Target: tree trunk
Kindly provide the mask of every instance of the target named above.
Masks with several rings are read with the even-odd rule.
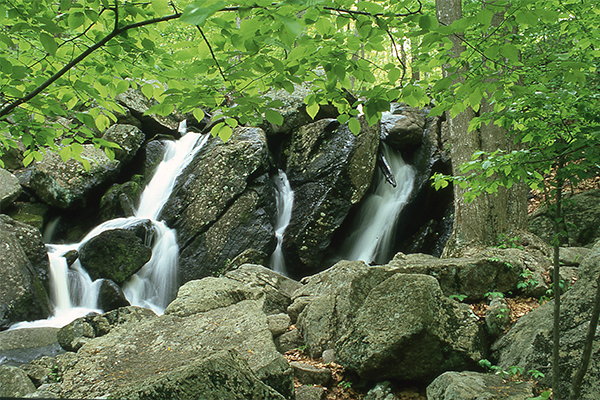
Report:
[[[454,185],[454,220],[453,231],[442,256],[459,256],[466,247],[496,244],[499,235],[514,229],[523,229],[526,223],[526,191],[522,185],[516,185],[509,189],[500,189],[497,195],[484,194],[479,196],[471,203],[466,202],[463,195],[466,190]],[[460,165],[470,160],[474,151],[494,151],[498,149],[507,149],[507,134],[506,130],[491,123],[476,130],[468,131],[469,124],[475,115],[473,109],[469,107],[465,111],[453,118],[447,117],[445,132],[447,134],[454,175],[458,175]],[[436,0],[436,12],[439,22],[445,26],[462,17],[462,6],[460,0]],[[450,38],[453,42],[452,53],[457,58],[465,49],[461,35],[454,35]],[[481,112],[490,111],[492,106],[484,100],[481,107]],[[466,72],[468,67],[464,67],[462,72]],[[463,78],[458,78],[455,82],[460,82]],[[444,76],[449,74],[444,70]]]

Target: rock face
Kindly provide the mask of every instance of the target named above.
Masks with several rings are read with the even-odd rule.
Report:
[[[21,186],[18,179],[8,171],[0,167],[0,213],[17,199],[22,190]]]
[[[35,392],[35,387],[31,381],[23,371],[17,367],[0,365],[0,397],[22,397],[28,394]]]
[[[396,150],[404,150],[410,146],[416,146],[420,144],[423,138],[423,133],[425,125],[425,117],[428,111],[419,110],[409,107],[400,105],[395,103],[390,112],[383,113],[381,121],[382,132],[382,140]]]
[[[118,284],[122,284],[132,275],[142,268],[144,264],[150,260],[152,253],[151,248],[145,245],[139,237],[133,231],[126,229],[114,229],[103,232],[91,239],[82,246],[79,253],[79,258],[82,265],[93,280],[100,278],[105,278],[113,281]]]
[[[591,246],[600,236],[600,190],[591,190],[574,196],[563,203],[563,214],[567,224],[568,240],[568,245],[573,247],[580,246]],[[543,207],[530,216],[529,229],[548,243],[551,243],[554,236],[554,229],[551,215],[546,207]]]
[[[42,161],[35,164],[30,181],[30,187],[42,201],[52,206],[65,209],[73,207],[85,207],[88,197],[93,194],[95,190],[107,185],[116,177],[120,164],[118,160],[110,161],[103,150],[97,149],[92,145],[83,145],[82,158],[89,161],[91,167],[87,171],[80,162],[73,159],[63,162],[59,155],[48,151]]]
[[[173,116],[143,115],[152,105],[157,104],[152,100],[150,100],[138,90],[130,89],[125,92],[117,95],[115,99],[122,105],[128,108],[132,117],[140,121],[142,126],[141,129],[147,134],[149,138],[161,133],[170,134],[176,134],[179,123]]]
[[[295,304],[302,296],[311,299],[299,315],[297,324],[303,335],[309,354],[317,358],[325,349],[334,348],[339,364],[367,379],[431,380],[446,370],[473,367],[479,359],[485,357],[485,339],[483,331],[469,307],[444,297],[437,281],[433,277],[398,273],[396,268],[389,266],[370,267],[361,262],[342,261],[330,269],[306,279],[307,284],[295,293]]]
[[[581,359],[584,340],[587,333],[598,278],[600,274],[600,245],[596,245],[579,268],[579,276],[576,284],[561,297],[561,349],[560,353],[561,381],[560,391],[562,399],[568,397],[570,384]],[[553,300],[536,309],[521,318],[492,348],[500,366],[506,369],[511,366],[520,366],[526,371],[533,369],[543,372],[546,377],[540,384],[550,386],[552,381],[551,365],[552,353]],[[589,368],[583,382],[581,399],[600,399],[600,349],[594,345]],[[595,344],[600,341],[600,331],[596,330]]]
[[[30,262],[33,269],[34,273],[40,280],[46,289],[49,290],[49,261],[46,248],[39,230],[27,224],[12,219],[5,215],[0,215],[0,231],[13,234],[18,241],[20,246],[25,253],[27,258]]]
[[[346,125],[340,125],[335,119],[325,119],[302,127],[293,134],[291,152],[287,162],[286,175],[295,194],[291,220],[284,235],[283,244],[283,251],[287,269],[292,276],[303,276],[317,269],[335,230],[341,225],[351,206],[359,202],[371,184],[379,142],[379,126],[369,127],[364,118],[360,117],[361,131],[359,135],[354,135]]]
[[[477,301],[485,298],[487,292],[497,292],[506,293],[510,291],[516,291],[522,273],[526,264],[519,256],[524,256],[523,252],[516,249],[505,249],[509,251],[500,251],[500,249],[490,249],[489,254],[483,253],[474,257],[454,258],[445,258],[441,259],[423,254],[413,254],[405,255],[399,252],[389,264],[389,265],[399,268],[399,272],[413,274],[424,274],[434,276],[437,280],[445,296],[458,295],[464,295],[468,301]],[[550,263],[544,258],[545,264]]]
[[[102,197],[100,203],[100,218],[104,221],[120,217],[128,217],[133,216],[139,201],[139,198],[143,189],[141,179],[137,179],[121,184],[114,184],[109,189]],[[136,177],[142,178],[138,174]]]
[[[48,262],[46,254],[45,266],[39,252],[40,248],[36,244],[43,245],[38,231],[36,235],[32,234],[33,228],[13,220],[3,214],[0,218],[0,274],[2,278],[0,282],[0,330],[8,328],[11,324],[19,321],[32,320],[46,318],[51,314],[51,305],[46,290],[42,281],[38,276],[38,269],[42,276],[48,276]],[[37,238],[40,243],[35,243]]]
[[[115,124],[108,128],[103,134],[102,139],[118,144],[120,148],[114,150],[115,154],[115,158],[125,164],[132,160],[141,146],[145,139],[144,133],[136,126],[125,124]]]
[[[264,132],[258,128],[237,128],[227,143],[221,143],[217,138],[200,150],[178,181],[170,198],[165,206],[162,218],[177,231],[180,254],[179,274],[181,283],[223,272],[235,257],[249,248],[269,254],[275,249],[275,236],[271,220],[274,213],[274,198],[270,181],[265,173],[268,169],[268,152]]]
[[[525,400],[534,397],[533,386],[527,382],[514,382],[503,379],[499,375],[478,373],[474,372],[446,372],[434,380],[427,388],[427,400]]]
[[[175,312],[133,323],[128,323],[112,328],[109,333],[86,342],[79,350],[71,363],[72,367],[62,372],[62,397],[95,398],[108,395],[118,398],[163,398],[167,394],[180,398],[212,398],[213,393],[221,394],[217,398],[252,398],[289,398],[293,392],[292,370],[283,356],[276,351],[260,300],[245,300],[240,298],[236,303],[218,307],[229,302],[214,304],[214,309],[196,313],[197,309],[193,305],[181,307]],[[192,293],[183,291],[183,295],[194,304],[202,304],[189,297]],[[241,392],[235,396],[226,393]],[[222,299],[232,299],[228,295]]]

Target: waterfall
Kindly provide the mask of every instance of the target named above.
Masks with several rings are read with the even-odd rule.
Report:
[[[379,178],[374,192],[367,195],[360,207],[350,230],[351,235],[343,242],[341,258],[351,260],[362,260],[368,263],[374,262],[383,263],[387,262],[391,256],[397,219],[400,213],[407,202],[414,186],[415,174],[414,168],[405,163],[400,154],[392,149],[382,142],[382,151],[397,182],[396,188],[388,183],[382,173],[378,171]]]
[[[275,183],[276,183],[276,198],[277,216],[275,226],[275,232],[277,241],[277,245],[271,257],[270,264],[271,269],[283,275],[287,275],[286,272],[285,262],[282,251],[282,245],[284,232],[290,222],[294,197],[294,193],[290,186],[287,176],[282,170],[279,170]]]
[[[167,227],[163,221],[157,221],[164,205],[170,196],[177,178],[209,138],[209,134],[202,136],[193,132],[185,133],[185,123],[179,128],[183,135],[177,142],[167,141],[165,153],[153,176],[144,189],[140,198],[140,204],[133,217],[115,219],[107,221],[96,227],[79,243],[63,245],[47,244],[50,262],[50,276],[51,298],[54,308],[54,315],[46,320],[14,324],[11,329],[30,327],[52,326],[61,327],[75,319],[91,312],[103,312],[98,307],[98,296],[101,280],[93,281],[77,259],[69,268],[64,254],[73,250],[77,251],[90,239],[107,230],[114,229],[126,229],[149,219],[152,223],[154,232],[151,259],[124,284],[123,291],[127,299],[132,305],[145,307],[161,314],[176,294],[177,288],[178,247],[174,230]]]

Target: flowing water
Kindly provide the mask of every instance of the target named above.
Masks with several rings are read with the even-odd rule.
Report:
[[[287,176],[282,170],[279,170],[276,179],[276,197],[277,217],[275,225],[275,231],[277,242],[277,246],[271,257],[270,266],[272,270],[287,276],[285,262],[282,251],[283,235],[290,221],[291,217],[294,198],[294,193],[290,186]]]
[[[375,191],[367,196],[360,207],[350,230],[351,235],[343,242],[341,258],[349,260],[361,260],[367,263],[375,262],[380,263],[388,262],[393,252],[394,237],[397,221],[401,211],[407,203],[414,186],[415,176],[414,168],[404,162],[400,154],[382,142],[382,151],[396,180],[397,186],[393,187],[385,178],[381,172],[377,171],[379,177]]]
[[[150,220],[153,226],[153,237],[147,240],[152,243],[152,258],[123,286],[123,291],[128,301],[133,305],[149,308],[160,315],[175,296],[177,289],[177,271],[178,249],[175,231],[169,228],[161,221],[157,221],[164,205],[170,196],[174,185],[178,176],[207,141],[209,135],[202,136],[192,132],[186,134],[184,124],[180,129],[184,135],[176,142],[167,141],[164,155],[152,178],[142,193],[139,206],[133,217],[112,219],[95,228],[79,243],[62,245],[58,244],[47,244],[50,262],[51,299],[54,306],[54,315],[46,320],[19,323],[12,326],[11,329],[27,327],[53,326],[62,327],[75,319],[92,311],[101,312],[98,306],[98,295],[101,284],[100,280],[93,281],[77,259],[69,268],[64,254],[72,250],[79,250],[84,243],[102,232],[112,229],[125,229]]]

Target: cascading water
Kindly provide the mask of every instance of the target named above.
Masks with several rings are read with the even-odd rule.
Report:
[[[291,217],[294,198],[294,193],[290,186],[287,176],[282,170],[279,170],[276,180],[276,197],[277,217],[275,225],[275,231],[277,242],[277,246],[271,257],[270,264],[271,269],[283,275],[287,275],[286,270],[285,262],[282,251],[283,235],[290,221]]]
[[[379,178],[375,191],[367,196],[360,208],[352,225],[351,230],[352,234],[345,240],[342,246],[341,255],[343,259],[354,260],[361,260],[367,263],[376,262],[383,263],[389,261],[389,256],[393,252],[392,248],[397,219],[402,209],[407,203],[413,188],[415,179],[415,172],[412,166],[405,163],[399,153],[394,151],[384,143],[382,143],[382,151],[389,164],[390,169],[394,176],[397,183],[396,188],[387,182],[385,176],[378,170]]]
[[[200,140],[200,135],[192,132],[185,134],[185,125],[181,124],[180,131],[183,135],[181,139],[175,142],[167,141],[164,155],[152,178],[142,193],[139,206],[133,217],[112,219],[96,227],[80,242],[75,244],[59,245],[51,244],[47,245],[50,262],[51,299],[54,306],[54,315],[47,320],[20,323],[13,325],[10,329],[45,326],[64,326],[74,319],[87,314],[91,311],[100,312],[98,308],[98,294],[101,282],[92,280],[77,259],[69,268],[64,254],[72,250],[77,250],[89,240],[104,231],[112,229],[126,229],[148,220],[152,222],[154,234],[152,240],[152,257],[124,286],[123,291],[128,301],[133,305],[149,308],[160,314],[174,297],[177,289],[176,283],[178,252],[175,231],[169,228],[161,221],[157,221],[164,205],[170,196],[177,178],[205,143],[210,135],[205,135]]]

